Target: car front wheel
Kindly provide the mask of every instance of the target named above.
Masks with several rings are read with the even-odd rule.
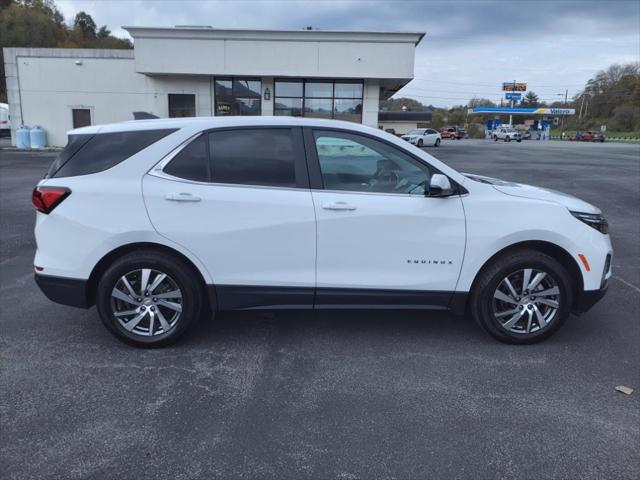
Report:
[[[421,139],[419,139],[417,143],[417,146],[420,148],[424,147],[423,146],[423,140]]]
[[[498,139],[497,135],[495,136],[494,137],[494,141],[496,141],[497,143]]]
[[[121,341],[136,346],[147,347],[167,345],[177,341],[200,316],[203,306],[202,288],[191,269],[176,257],[168,253],[156,251],[136,251],[119,258],[105,271],[98,283],[96,295],[97,309],[102,321],[108,330]]]
[[[498,258],[482,271],[475,283],[470,302],[473,316],[483,329],[495,338],[503,342],[513,344],[530,344],[546,339],[561,327],[569,315],[573,298],[570,278],[564,267],[555,259],[541,252],[530,250],[518,250]]]

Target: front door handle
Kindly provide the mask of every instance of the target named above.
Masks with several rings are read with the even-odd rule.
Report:
[[[170,201],[185,202],[197,202],[202,201],[200,197],[187,193],[183,192],[178,194],[172,193],[165,195],[165,199]]]
[[[349,204],[345,202],[333,202],[331,203],[324,204],[323,203],[322,208],[328,210],[344,210],[349,211],[356,210],[356,206]]]

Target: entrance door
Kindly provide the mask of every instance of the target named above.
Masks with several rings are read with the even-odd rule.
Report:
[[[442,198],[424,196],[433,169],[395,146],[369,136],[323,129],[306,132],[308,156],[311,149],[310,168],[321,179],[322,189],[312,189],[317,221],[318,235],[316,305],[320,307],[347,304],[396,304],[446,308],[455,288],[461,267],[465,245],[465,220],[461,200],[458,195]]]

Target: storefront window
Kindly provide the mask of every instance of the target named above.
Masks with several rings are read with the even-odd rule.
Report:
[[[261,81],[256,79],[235,77],[233,78],[215,78],[215,116],[236,115],[261,115]]]
[[[363,82],[331,81],[275,80],[275,92],[274,115],[301,116],[319,118],[338,119],[360,123],[362,119]]]

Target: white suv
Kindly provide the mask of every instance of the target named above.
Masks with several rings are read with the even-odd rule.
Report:
[[[105,326],[121,340],[137,345],[161,345],[174,341],[203,314],[220,310],[374,308],[470,311],[483,328],[500,341],[529,344],[547,337],[559,328],[571,312],[585,311],[604,295],[611,273],[612,250],[606,222],[599,209],[574,197],[534,187],[460,173],[397,137],[365,126],[338,121],[277,117],[221,117],[140,121],[83,128],[70,132],[69,142],[34,191],[32,200],[37,209],[35,271],[37,284],[52,301],[85,308],[95,304]]]
[[[521,134],[517,130],[512,127],[508,126],[502,126],[496,130],[493,134],[493,138],[495,141],[502,140],[509,143],[512,139],[518,142],[521,142],[522,138]]]

